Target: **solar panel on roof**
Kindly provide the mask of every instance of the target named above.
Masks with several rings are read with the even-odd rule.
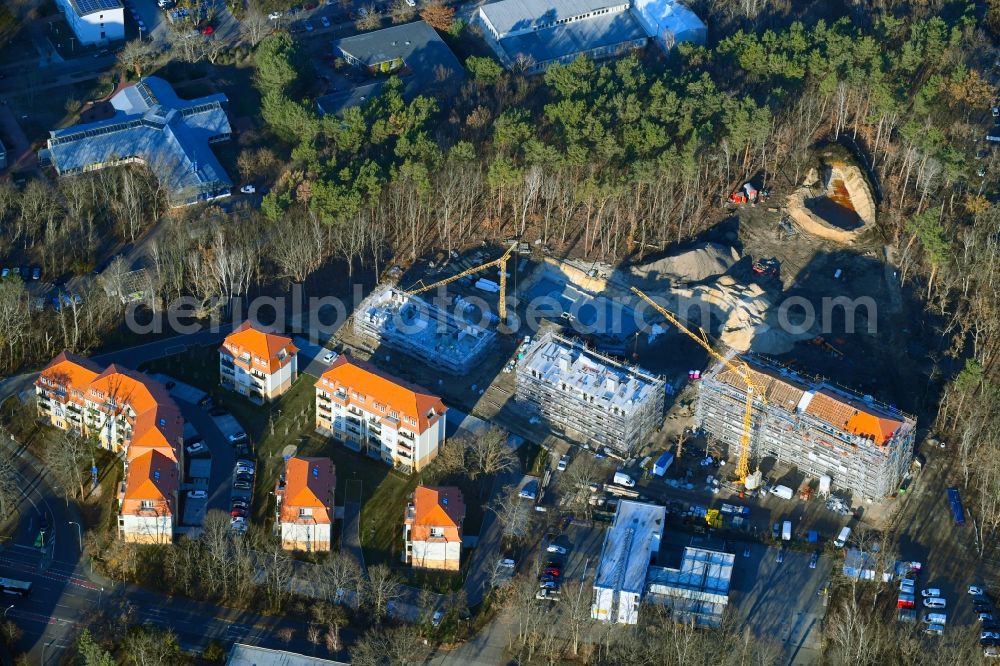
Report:
[[[122,4],[120,0],[74,0],[81,16],[97,12],[103,10],[107,10],[121,8]]]

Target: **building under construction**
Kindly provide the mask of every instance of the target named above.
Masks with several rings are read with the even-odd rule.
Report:
[[[595,447],[605,447],[625,456],[643,444],[646,437],[662,424],[665,395],[665,380],[634,366],[630,366],[588,348],[583,343],[549,332],[532,344],[517,364],[516,379],[516,399],[521,405],[530,407],[546,420],[552,429],[562,432],[568,439]]]
[[[415,357],[434,367],[453,374],[466,373],[478,362],[495,340],[495,331],[469,323],[462,318],[468,308],[459,296],[453,300],[454,312],[449,312],[413,295],[392,286],[387,285],[378,288],[361,303],[354,316],[353,332],[374,348],[383,344]]]
[[[860,396],[825,382],[805,377],[759,357],[745,357],[754,383],[764,396],[767,404],[754,400],[751,441],[751,459],[773,456],[781,464],[794,466],[810,477],[829,476],[833,486],[851,492],[855,499],[878,500],[895,493],[912,456],[916,429],[915,419],[893,407],[879,403],[870,396]],[[695,422],[707,432],[730,446],[731,455],[736,455],[743,429],[747,387],[742,375],[719,364],[701,379]]]

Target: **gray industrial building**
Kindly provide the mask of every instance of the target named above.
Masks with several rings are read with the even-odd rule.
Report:
[[[691,10],[674,0],[547,0],[541,3],[530,0],[502,0],[480,7],[475,19],[482,28],[484,37],[504,66],[510,69],[517,68],[529,73],[542,72],[554,63],[567,63],[582,55],[594,59],[613,57],[644,47],[650,38],[667,51],[680,42],[705,43],[706,27]]]
[[[431,366],[453,374],[465,374],[478,362],[495,341],[496,332],[464,320],[458,315],[436,306],[418,297],[390,285],[385,285],[374,290],[359,306],[354,315],[353,332],[374,348],[384,344],[417,358]]]
[[[109,119],[51,131],[46,149],[40,150],[40,162],[50,164],[63,176],[129,163],[145,163],[164,188],[169,206],[177,207],[231,195],[232,183],[210,148],[211,144],[229,140],[232,130],[223,104],[228,101],[224,94],[216,94],[192,100],[180,100],[168,82],[156,77],[144,77],[141,81],[118,92],[110,99],[116,113]]]
[[[735,557],[732,553],[693,547],[685,547],[679,568],[661,567],[650,567],[647,577],[647,593],[646,602],[670,607],[674,617],[690,621],[699,626],[716,627],[720,625],[725,611],[728,606],[728,597]]]
[[[516,399],[520,405],[538,413],[554,431],[559,431],[569,439],[596,448],[604,447],[620,455],[627,455],[642,445],[647,437],[662,424],[665,398],[665,382],[663,378],[594,351],[581,342],[549,332],[531,344],[516,366]]]
[[[606,533],[594,581],[594,598],[590,616],[596,620],[610,623],[637,624],[640,604],[645,593],[648,572],[659,551],[666,520],[666,509],[662,506],[622,499],[618,506],[613,523]]]
[[[754,402],[751,446],[754,459],[773,455],[780,464],[794,466],[811,478],[830,477],[832,485],[851,492],[856,499],[879,500],[895,493],[911,460],[916,432],[916,419],[894,407],[877,402],[870,396],[861,396],[824,381],[808,378],[761,357],[749,356],[743,359],[748,363],[753,381],[768,403]],[[730,447],[731,455],[735,456],[743,428],[746,392],[746,384],[741,375],[719,364],[701,377],[695,424]]]
[[[343,38],[332,43],[334,56],[342,58],[361,75],[371,77],[359,85],[321,97],[316,100],[319,111],[324,114],[336,115],[353,106],[359,106],[381,93],[389,76],[398,75],[403,85],[402,94],[408,102],[419,95],[430,95],[437,90],[455,90],[465,78],[465,70],[435,30],[422,20]]]

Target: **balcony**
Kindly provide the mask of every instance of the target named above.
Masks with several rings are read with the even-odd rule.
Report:
[[[317,399],[319,402],[328,404],[330,403],[330,399],[329,395],[326,395],[322,393],[317,393]]]
[[[351,414],[360,417],[364,417],[364,412],[357,408],[353,406],[349,406],[347,410],[349,414]]]
[[[221,367],[226,368],[232,370],[234,366],[233,360],[229,357],[225,356],[220,356],[220,363]]]
[[[399,430],[398,433],[399,437],[403,439],[410,440],[412,447],[412,442],[415,440],[414,433],[404,430]]]

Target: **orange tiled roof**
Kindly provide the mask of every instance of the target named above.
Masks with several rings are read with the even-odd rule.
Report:
[[[298,519],[298,508],[312,508],[312,521],[319,523],[332,523],[333,495],[336,481],[335,476],[335,467],[329,458],[316,457],[312,458],[292,457],[287,461],[285,471],[285,483],[281,511],[281,522],[293,522]]]
[[[99,391],[106,399],[113,398],[118,405],[128,404],[135,414],[132,435],[128,453],[129,460],[142,454],[144,449],[158,449],[170,458],[177,459],[175,448],[183,430],[183,423],[179,410],[165,387],[156,380],[113,363],[90,384],[89,391]]]
[[[414,492],[414,513],[413,524],[422,526],[447,527],[460,527],[465,516],[465,508],[464,499],[459,488],[455,487],[435,487],[417,486]]]
[[[290,356],[298,351],[290,338],[267,329],[255,327],[248,319],[226,337],[220,350],[232,355],[237,358],[244,353],[248,353],[253,357],[264,359],[268,365],[268,372],[272,373],[284,366],[285,360],[277,357],[282,350]]]
[[[444,414],[447,409],[440,397],[431,394],[424,388],[405,382],[379,370],[372,365],[352,359],[346,354],[341,354],[321,376],[321,382],[325,380],[334,385],[339,385],[363,394],[397,412],[413,419],[417,422],[418,432],[423,432],[430,424],[429,413],[433,410],[436,415]]]
[[[56,384],[79,390],[84,390],[100,372],[100,367],[89,360],[64,351],[58,355],[41,371],[40,376]]]
[[[129,465],[124,496],[124,500],[132,500],[171,501],[177,490],[179,481],[176,462],[164,455],[159,451],[149,451],[132,460]]]

